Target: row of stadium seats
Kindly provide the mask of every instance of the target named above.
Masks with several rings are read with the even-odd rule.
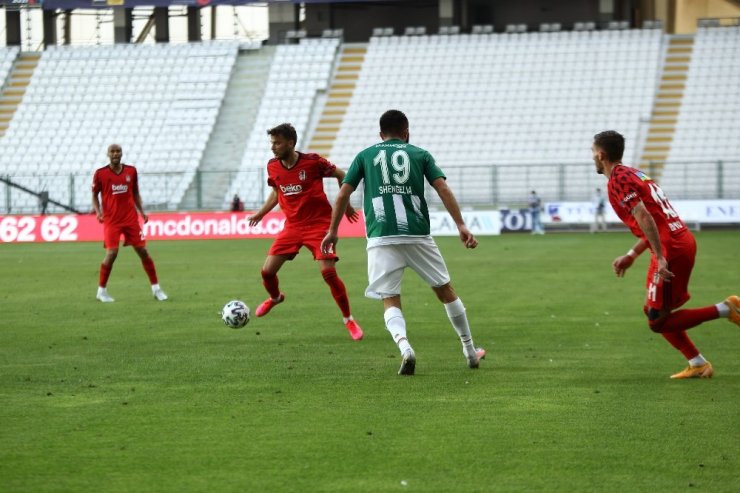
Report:
[[[177,207],[198,167],[225,94],[229,76],[236,58],[239,44],[222,42],[184,45],[119,45],[99,47],[56,47],[44,52],[34,73],[23,100],[15,113],[4,138],[0,140],[0,168],[4,173],[28,177],[19,179],[22,185],[33,185],[32,175],[49,173],[50,158],[54,163],[55,171],[86,176],[105,163],[108,143],[119,142],[124,150],[124,161],[137,165],[141,172],[179,172],[177,183],[170,179],[167,186],[153,186],[148,201],[170,207]],[[52,196],[60,202],[73,201],[75,207],[89,209],[89,179],[75,180],[75,189],[71,189],[65,176]],[[152,149],[163,150],[163,155],[151,154]],[[35,198],[26,195],[26,199],[33,207]],[[50,139],[40,138],[49,134],[55,136]]]
[[[482,198],[495,196],[498,203],[521,202],[533,185],[545,197],[557,190],[582,190],[582,197],[589,197],[599,177],[582,176],[583,165],[590,163],[590,142],[594,132],[615,127],[627,136],[626,162],[637,159],[640,133],[646,128],[639,123],[650,118],[667,40],[658,29],[572,32],[438,36],[375,37],[370,40],[356,85],[329,159],[346,168],[357,151],[376,141],[378,116],[391,106],[404,110],[412,122],[412,141],[431,150],[454,183]],[[27,176],[26,186],[53,187],[48,178],[32,177],[49,173],[49,158],[62,174],[53,197],[63,201],[73,196],[78,207],[89,208],[88,175],[105,161],[105,147],[113,140],[124,145],[124,160],[136,164],[144,172],[163,173],[148,182],[147,200],[168,207],[177,206],[200,163],[222,103],[239,46],[233,43],[203,43],[182,45],[122,46],[87,48],[56,47],[46,51],[4,138],[0,138],[0,174]],[[673,162],[719,160],[740,154],[740,85],[740,27],[700,28],[695,38],[688,75],[669,158]],[[223,196],[226,204],[237,190],[241,196],[265,196],[265,183],[254,181],[254,169],[262,169],[271,156],[266,129],[286,121],[294,124],[301,140],[308,136],[321,108],[320,94],[328,89],[339,47],[339,39],[302,40],[299,44],[277,47],[260,105],[241,160],[241,171]],[[567,184],[555,183],[553,163],[574,163]],[[688,179],[687,169],[667,166],[662,177],[668,184]],[[15,58],[18,51],[0,50],[0,70]],[[728,184],[723,190],[740,195],[739,182]],[[718,172],[701,182],[716,186]],[[70,172],[86,177],[68,184]],[[475,177],[457,170],[476,169]],[[502,172],[508,177],[505,182],[496,179]],[[307,151],[303,140],[297,146]]]
[[[430,150],[444,168],[493,164],[584,163],[590,159],[589,148],[593,133],[616,126],[627,135],[636,135],[640,119],[650,115],[661,53],[661,33],[657,31],[629,30],[624,31],[548,33],[513,36],[505,34],[453,37],[454,42],[436,41],[435,36],[408,38],[371,38],[355,91],[347,112],[330,157],[336,163],[349,163],[356,152],[371,143],[377,134],[377,117],[390,106],[403,109],[410,118],[412,141]],[[496,192],[501,201],[521,201],[532,182],[531,176],[520,188],[512,187]],[[549,184],[545,173],[538,177],[543,193],[558,184]],[[609,56],[603,61],[598,55],[598,46],[609,45]],[[630,140],[626,155],[633,154]]]
[[[273,59],[268,78],[268,83],[260,105],[253,129],[249,136],[241,162],[240,169],[224,196],[224,203],[228,204],[237,191],[242,197],[262,197],[266,192],[266,183],[253,181],[254,170],[263,168],[269,159],[273,158],[266,130],[284,122],[291,122],[299,135],[299,150],[308,130],[310,117],[318,92],[327,90],[334,62],[339,45],[339,38],[314,40],[310,39],[302,39],[299,44],[279,46]],[[308,56],[314,61],[309,64],[303,63]]]
[[[700,28],[695,36],[691,62],[673,142],[669,156],[669,161],[704,160],[721,160],[740,156],[740,121],[737,117],[740,112],[740,38],[740,26],[716,28]],[[734,180],[729,186],[737,192],[740,191],[740,180]],[[672,169],[667,167],[664,174],[665,179],[672,180]]]

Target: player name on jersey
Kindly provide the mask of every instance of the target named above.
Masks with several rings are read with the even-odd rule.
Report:
[[[387,194],[402,194],[409,195],[413,194],[413,190],[411,186],[397,185],[382,185],[378,187],[379,193],[380,195]]]

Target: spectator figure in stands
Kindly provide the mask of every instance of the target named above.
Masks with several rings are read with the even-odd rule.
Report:
[[[476,248],[478,243],[465,224],[457,200],[446,182],[446,177],[428,151],[409,144],[409,123],[405,114],[397,110],[388,110],[380,118],[380,142],[360,152],[352,162],[336,199],[330,227],[321,245],[322,251],[328,253],[336,249],[339,222],[349,203],[350,197],[360,182],[364,183],[364,210],[366,222],[369,284],[365,292],[367,297],[383,300],[385,325],[401,353],[402,361],[398,375],[411,375],[415,373],[416,357],[407,337],[406,322],[401,309],[401,284],[404,271],[408,267],[414,270],[432,289],[444,307],[449,320],[460,340],[467,365],[474,369],[479,367],[480,359],[485,358],[485,350],[474,346],[465,307],[451,285],[449,273],[439,250],[430,232],[431,226],[425,195],[425,183],[431,183],[457,227],[460,239],[466,248]]]
[[[696,243],[694,237],[676,212],[659,186],[642,171],[623,165],[624,137],[617,132],[609,130],[595,135],[592,146],[593,158],[597,173],[605,175],[608,180],[608,196],[612,207],[619,217],[638,239],[632,248],[624,255],[618,257],[611,263],[617,277],[623,277],[636,258],[646,250],[651,251],[646,284],[647,290],[643,309],[648,319],[648,325],[653,332],[659,333],[688,360],[688,366],[682,371],[672,375],[672,379],[699,378],[712,378],[714,368],[701,354],[687,335],[686,331],[707,321],[723,317],[740,326],[740,296],[729,296],[724,302],[699,308],[676,310],[689,300],[688,284],[693,269],[696,252]]]
[[[234,196],[232,200],[230,210],[233,212],[240,212],[244,210],[244,205],[238,194],[234,194]]]
[[[278,304],[284,302],[285,296],[280,290],[277,273],[285,262],[294,259],[303,245],[309,249],[318,263],[323,278],[328,285],[332,295],[342,314],[344,324],[352,339],[359,340],[364,336],[360,326],[352,317],[346,287],[336,271],[336,263],[339,259],[335,253],[322,253],[320,245],[331,220],[332,208],[326,196],[323,185],[324,178],[334,177],[341,184],[345,172],[317,154],[302,153],[295,150],[298,135],[292,124],[284,123],[267,131],[271,141],[271,148],[275,157],[267,163],[268,183],[273,189],[261,209],[249,217],[249,225],[256,226],[269,211],[279,204],[286,218],[284,228],[278,235],[271,247],[261,271],[264,286],[270,297],[258,306],[255,312],[257,317],[264,317]],[[358,220],[358,213],[351,207],[346,210],[346,216],[351,223]]]
[[[49,201],[49,192],[45,190],[41,191],[38,195],[39,206],[41,210],[40,213],[42,215],[46,215]]]
[[[544,235],[544,228],[541,221],[541,213],[543,209],[541,200],[537,194],[535,190],[532,190],[528,200],[528,204],[530,211],[532,223],[532,230],[531,234],[535,234]]]
[[[111,144],[108,148],[109,164],[95,171],[92,184],[92,206],[99,222],[104,224],[104,244],[106,254],[100,268],[99,285],[96,298],[102,302],[111,302],[115,300],[107,293],[107,283],[114,263],[117,258],[121,236],[124,238],[124,246],[131,245],[139,256],[150,281],[152,293],[155,299],[162,301],[169,299],[159,286],[154,262],[147,250],[143,231],[138,219],[138,213],[142,216],[144,223],[148,222],[148,216],[145,212],[139,192],[137,171],[135,167],[122,163],[122,147],[117,144]],[[102,195],[102,207],[99,199]]]
[[[606,232],[607,228],[605,218],[606,199],[603,195],[601,189],[597,187],[592,202],[594,213],[594,219],[590,229],[591,234],[601,230]]]

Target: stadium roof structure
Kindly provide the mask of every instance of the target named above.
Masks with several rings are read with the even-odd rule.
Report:
[[[267,0],[146,0],[0,0],[0,5],[21,7],[30,6],[39,6],[47,10],[86,9],[124,7],[128,8],[141,7],[166,7],[173,6],[204,7],[222,5],[245,5],[253,3],[281,4],[288,3],[309,3],[368,2],[388,1],[386,0]]]

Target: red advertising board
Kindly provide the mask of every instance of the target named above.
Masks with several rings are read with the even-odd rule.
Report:
[[[230,239],[251,238],[273,238],[283,229],[285,218],[281,212],[268,213],[254,228],[249,225],[248,217],[250,213],[211,212],[195,213],[184,212],[182,213],[153,213],[149,215],[149,221],[144,226],[144,233],[148,240]],[[86,215],[0,216],[0,243],[78,241],[103,241],[103,225],[99,223],[93,214]],[[360,218],[356,223],[350,223],[345,217],[340,225],[340,237],[365,237],[363,213],[359,212]]]

